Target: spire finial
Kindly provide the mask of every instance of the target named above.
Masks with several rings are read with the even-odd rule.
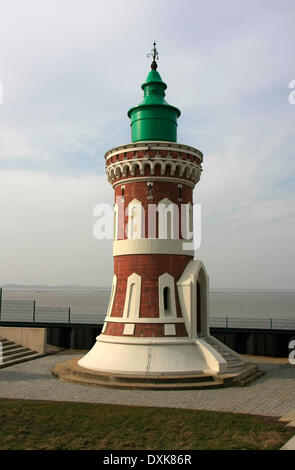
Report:
[[[156,47],[156,42],[154,41],[153,45],[153,49],[151,49],[151,52],[147,54],[147,57],[152,57],[153,59],[153,63],[152,61],[151,68],[152,70],[156,70],[157,68],[157,62],[155,61],[159,59],[159,55],[157,50]]]

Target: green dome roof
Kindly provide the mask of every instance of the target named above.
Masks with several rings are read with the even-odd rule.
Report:
[[[179,109],[168,104],[164,99],[166,86],[157,70],[152,69],[149,73],[146,80],[141,87],[144,91],[144,100],[137,106],[133,107],[128,111],[128,115],[131,119],[131,124],[132,142],[150,140],[168,141],[177,142],[177,119],[181,114]]]

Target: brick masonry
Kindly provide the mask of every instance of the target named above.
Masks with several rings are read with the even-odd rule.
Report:
[[[155,238],[159,236],[158,212],[155,212],[156,227],[153,237],[149,232],[148,221],[149,208],[152,203],[155,207],[161,201],[166,198],[173,202],[178,209],[179,217],[175,223],[176,231],[178,226],[179,238],[183,238],[181,223],[181,205],[192,203],[193,182],[185,172],[181,172],[180,167],[184,163],[192,163],[200,167],[203,157],[190,154],[182,150],[176,151],[158,150],[143,150],[122,152],[107,159],[106,166],[129,160],[136,164],[132,167],[132,172],[127,166],[116,173],[115,186],[115,203],[119,205],[118,226],[118,239],[127,239],[128,205],[135,199],[140,202],[144,211],[142,236]],[[166,272],[174,277],[174,291],[177,317],[181,318],[182,314],[176,284],[188,263],[193,257],[188,255],[170,254],[142,254],[130,255],[114,256],[114,272],[117,277],[116,291],[110,316],[118,318],[123,317],[128,277],[134,273],[141,275],[141,284],[139,318],[159,318],[159,277]],[[164,324],[154,323],[136,323],[133,336],[156,337],[165,337]],[[161,164],[157,163],[154,168],[152,186],[149,191],[148,180],[138,180],[134,178],[151,176],[151,168],[149,164],[143,166],[140,172],[139,163],[148,160],[159,159],[165,163],[174,162],[180,163],[171,175],[171,164],[166,165],[165,171],[161,171]],[[108,322],[103,334],[115,336],[122,336],[125,323]],[[187,332],[184,324],[175,324],[176,336],[187,337]],[[122,178],[126,181],[120,185]],[[179,179],[183,179],[181,183],[177,183]],[[184,180],[188,181],[187,185]]]
[[[135,272],[142,277],[140,308],[140,317],[144,318],[149,317],[159,318],[158,277],[167,272],[175,278],[175,292],[177,316],[182,317],[176,284],[188,263],[193,257],[185,255],[171,255],[167,254],[163,255],[150,255],[144,254],[142,255],[132,255],[116,256],[114,259],[114,271],[117,276],[117,286],[111,316],[116,317],[122,317],[124,307],[127,284],[127,278]]]
[[[142,337],[165,337],[173,335],[164,335],[164,324],[143,324],[135,322],[135,331],[133,335],[125,335],[123,336]],[[125,323],[108,322],[105,332],[103,334],[107,335],[118,336],[122,336],[125,324]],[[176,337],[188,337],[186,329],[184,322],[183,324],[175,324],[176,330]]]

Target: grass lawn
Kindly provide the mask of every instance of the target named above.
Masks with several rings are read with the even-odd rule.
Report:
[[[295,432],[272,418],[242,414],[162,408],[138,407],[76,403],[29,401],[0,399],[0,449],[102,449],[119,450],[123,449],[172,450],[213,449],[279,449]]]

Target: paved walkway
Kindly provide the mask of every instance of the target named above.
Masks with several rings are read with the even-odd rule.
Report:
[[[287,364],[265,362],[258,366],[265,371],[265,375],[245,387],[234,387],[221,389],[203,390],[168,391],[116,390],[71,384],[60,381],[51,375],[51,369],[57,363],[76,357],[62,353],[45,357],[6,368],[0,370],[0,398],[7,398],[82,402],[167,407],[248,413],[275,416],[280,416],[287,413],[295,408],[295,366]]]

